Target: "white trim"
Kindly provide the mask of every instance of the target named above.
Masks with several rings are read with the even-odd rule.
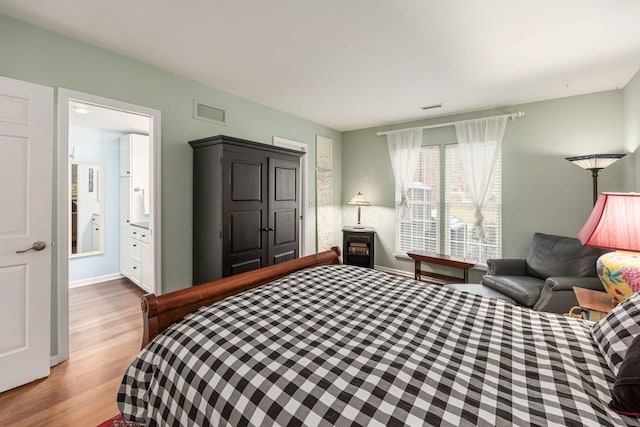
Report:
[[[50,357],[50,367],[52,367],[60,363],[58,359],[58,355],[54,355]]]
[[[123,276],[119,273],[113,273],[108,275],[96,276],[92,277],[69,282],[69,288],[77,288],[92,285],[122,278]]]
[[[152,252],[152,256],[154,260],[154,292],[159,295],[162,289],[161,284],[161,184],[161,111],[124,102],[62,88],[57,88],[57,123],[58,127],[57,144],[57,179],[57,242],[53,242],[57,250],[56,258],[57,272],[57,310],[58,354],[55,361],[59,363],[69,358],[69,294],[68,249],[69,245],[68,233],[69,225],[67,219],[69,214],[68,199],[68,141],[69,135],[68,124],[69,120],[68,111],[69,100],[77,100],[84,103],[92,104],[135,114],[148,116],[151,121],[149,136],[150,140],[150,156],[153,166],[153,178],[150,184],[153,212],[150,218],[150,228],[154,234]]]
[[[414,273],[403,270],[400,270],[387,267],[379,266],[376,265],[374,268],[377,270],[383,271],[392,274],[396,275],[413,279],[414,277]]]
[[[304,143],[275,136],[274,135],[272,144],[275,146],[294,149],[305,153],[300,159],[301,192],[300,197],[301,209],[300,232],[299,251],[300,257],[307,255],[306,250],[306,241],[307,207],[308,183],[308,145]]]

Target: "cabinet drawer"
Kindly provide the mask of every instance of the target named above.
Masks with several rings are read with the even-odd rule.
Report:
[[[149,230],[138,227],[131,226],[129,234],[129,236],[133,239],[139,240],[143,242],[148,243],[150,242],[149,235]]]
[[[143,243],[139,241],[134,239],[130,239],[130,256],[134,263],[140,263],[142,258],[141,252]]]
[[[140,286],[142,275],[141,263],[135,262],[135,261],[131,263],[131,268],[130,272],[131,274],[130,279],[135,283]]]

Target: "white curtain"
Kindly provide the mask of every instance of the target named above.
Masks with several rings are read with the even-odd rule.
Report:
[[[417,167],[423,132],[422,129],[407,129],[387,133],[387,137],[391,162],[396,182],[400,187],[401,195],[398,205],[398,216],[401,221],[409,221],[411,218],[411,213],[407,197],[407,191],[413,180]]]
[[[466,187],[472,198],[475,208],[475,216],[474,231],[479,239],[484,239],[483,217],[482,210],[486,202],[489,191],[490,184],[497,158],[501,148],[501,144],[507,122],[508,117],[491,118],[463,121],[455,124],[458,143],[460,148]]]

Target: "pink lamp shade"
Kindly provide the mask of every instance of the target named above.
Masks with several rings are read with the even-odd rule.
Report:
[[[596,269],[604,287],[612,298],[620,302],[640,290],[640,194],[632,193],[601,193],[588,220],[578,233],[578,239],[586,246],[617,250],[601,256],[596,263]]]

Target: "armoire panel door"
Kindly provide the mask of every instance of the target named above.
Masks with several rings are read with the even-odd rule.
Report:
[[[262,231],[267,225],[268,204],[265,195],[267,194],[268,162],[266,157],[244,152],[225,151],[223,155],[223,191],[229,195],[223,198],[223,276],[235,274],[268,265],[267,249],[265,239],[266,233]]]
[[[299,221],[300,203],[298,199],[299,171],[299,159],[287,160],[275,158],[269,158],[269,227],[268,242],[270,263],[275,264],[298,257]]]

